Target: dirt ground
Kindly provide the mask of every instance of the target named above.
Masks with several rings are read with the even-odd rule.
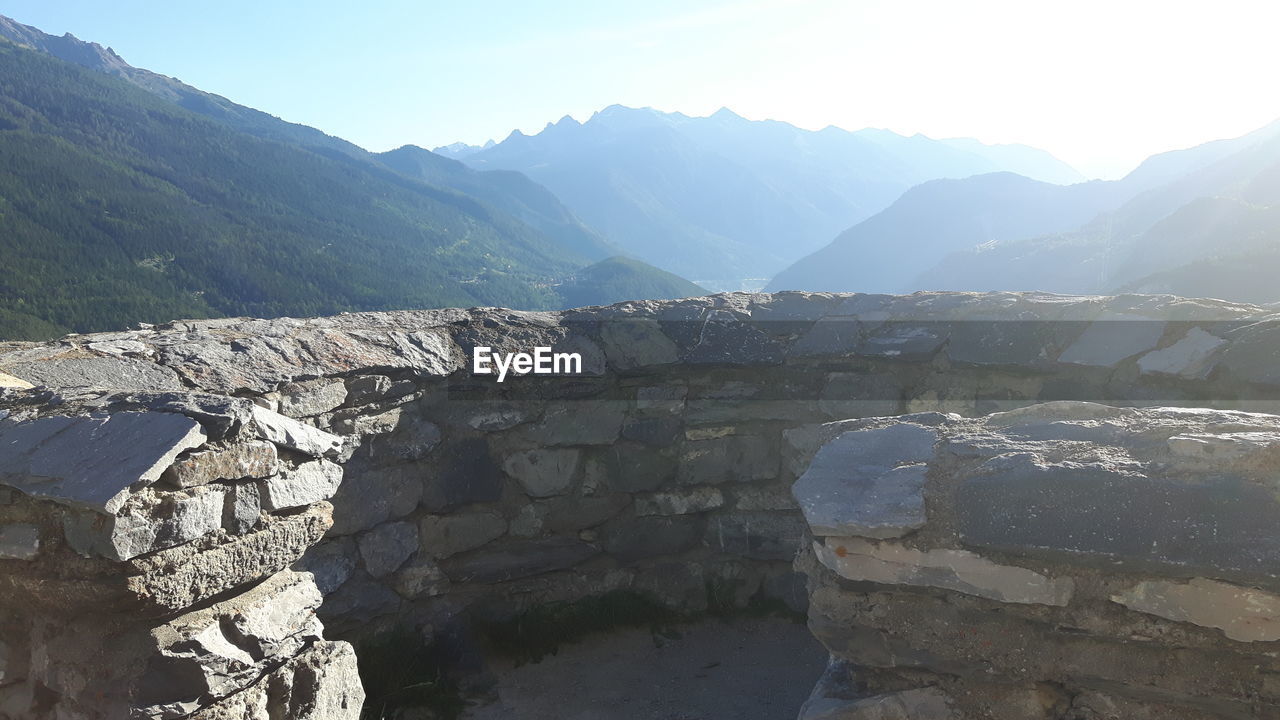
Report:
[[[532,665],[493,667],[498,677],[497,699],[468,709],[462,716],[465,720],[792,720],[826,665],[826,652],[810,635],[805,625],[781,618],[714,620],[676,627],[674,637],[657,636],[649,629],[630,629],[586,639]]]

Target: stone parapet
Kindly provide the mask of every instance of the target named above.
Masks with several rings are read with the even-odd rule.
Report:
[[[190,393],[132,393],[87,390],[5,390],[0,404],[0,718],[30,720],[211,717],[278,718],[295,699],[298,710],[288,718],[356,719],[363,696],[350,647],[325,640],[316,612],[323,598],[311,574],[288,569],[332,526],[331,497],[341,477],[340,466],[276,437],[275,429],[301,424],[284,416],[266,416],[249,402]],[[316,464],[335,469],[284,509],[265,502],[274,483],[289,481]],[[328,435],[312,428],[312,437]]]
[[[1275,479],[1280,468],[1280,415],[1179,408],[1118,408],[1083,402],[1054,402],[976,418],[935,414],[855,421],[822,446],[793,489],[813,540],[796,565],[809,576],[809,627],[833,654],[831,667],[801,717],[882,718],[866,708],[937,705],[926,714],[900,713],[891,717],[1016,720],[1098,718],[1263,718],[1280,716],[1280,686],[1271,680],[1280,670],[1280,500]]]

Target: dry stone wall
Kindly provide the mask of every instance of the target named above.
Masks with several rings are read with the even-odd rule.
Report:
[[[289,569],[332,525],[331,497],[342,474],[332,459],[339,438],[239,399],[179,392],[141,393],[83,389],[11,392],[0,399],[0,714],[5,719],[203,718],[355,720],[364,699],[351,646],[326,640],[316,612],[323,598],[311,574]]]
[[[95,387],[113,397],[195,397],[236,406],[254,432],[233,448],[215,440],[178,452],[158,483],[182,495],[231,497],[232,486],[256,487],[264,517],[293,517],[299,504],[333,502],[333,525],[290,571],[310,576],[325,599],[318,612],[332,636],[355,639],[386,629],[413,629],[453,647],[457,662],[468,663],[470,621],[503,619],[532,606],[625,590],[643,593],[673,608],[697,612],[712,603],[743,605],[762,598],[805,608],[804,580],[791,566],[809,530],[789,490],[819,447],[847,426],[830,421],[923,412],[951,412],[969,416],[1062,399],[1127,404],[1280,410],[1280,375],[1273,360],[1280,343],[1278,318],[1255,306],[1151,296],[1077,297],[1013,293],[888,296],[779,293],[631,303],[552,314],[487,309],[353,314],[315,319],[189,321],[108,334],[71,336],[55,343],[0,345],[0,372],[12,378],[5,401],[54,406],[47,387],[63,398]],[[475,347],[515,353],[539,346],[582,355],[582,374],[496,378],[471,373]],[[168,550],[148,546],[147,531],[96,541],[146,560]],[[232,474],[247,479],[267,472],[269,448],[291,447],[285,466],[269,478],[200,484],[203,478]],[[246,521],[232,514],[217,532],[233,532]],[[37,497],[5,480],[22,499]]]
[[[935,413],[852,422],[820,450],[793,488],[814,538],[798,563],[810,576],[809,628],[831,651],[832,662],[800,718],[900,718],[1045,720],[1267,718],[1280,716],[1280,532],[1280,416],[1199,409],[1130,409],[1078,402],[1056,402],[970,419]]]

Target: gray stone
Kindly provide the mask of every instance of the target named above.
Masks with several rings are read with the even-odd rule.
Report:
[[[565,493],[573,482],[579,463],[580,452],[575,449],[540,449],[519,452],[507,457],[503,464],[505,471],[517,480],[528,494],[533,497],[548,497]]]
[[[656,493],[635,497],[635,512],[637,516],[660,515],[679,515],[704,512],[724,506],[723,492],[713,487],[700,487],[691,489]]]
[[[483,512],[475,513],[444,515],[426,515],[419,522],[419,536],[421,548],[426,557],[442,559],[453,555],[480,547],[504,535],[507,529],[507,524],[504,518],[496,513]]]
[[[599,553],[599,548],[576,539],[559,537],[542,540],[527,540],[511,542],[489,549],[480,550],[450,559],[443,564],[446,573],[453,582],[496,583],[532,576],[572,567]]]
[[[191,716],[191,720],[274,720],[281,717],[296,720],[358,720],[364,702],[365,694],[360,682],[355,654],[351,646],[346,642],[317,641],[281,667],[275,669],[253,686]]]
[[[353,460],[345,464],[343,480],[332,500],[335,509],[333,535],[351,534],[372,528],[391,519],[400,518],[412,512],[418,507],[423,496],[422,470],[413,464],[384,468],[373,468]]]
[[[600,334],[604,353],[610,365],[623,370],[656,365],[670,364],[679,361],[678,347],[665,334],[655,320],[643,318],[619,318],[608,320],[601,325]]]
[[[63,530],[68,543],[75,552],[87,556],[98,556],[118,560],[126,560],[161,549],[176,546],[217,532],[222,526],[226,489],[219,486],[203,486],[179,492],[165,493],[146,505],[128,506],[117,516],[106,516],[91,512],[70,513],[63,516]]]
[[[861,356],[890,358],[900,360],[924,360],[930,358],[947,341],[949,328],[947,323],[911,322],[895,322],[886,322],[868,333],[857,346],[857,354]]]
[[[430,511],[440,511],[478,503],[494,502],[500,499],[506,475],[491,456],[488,443],[484,438],[469,438],[449,443],[432,464],[434,474],[428,477],[423,495],[423,504]]]
[[[40,537],[39,528],[33,525],[17,524],[0,526],[0,559],[32,560],[38,555],[40,547]]]
[[[1147,353],[1139,359],[1138,364],[1142,373],[1155,373],[1179,376],[1186,378],[1205,378],[1212,369],[1216,351],[1228,342],[1197,327],[1193,327],[1181,338],[1171,346]]]
[[[237,483],[228,487],[225,495],[222,527],[233,534],[241,535],[249,532],[256,527],[260,520],[262,507],[260,489],[256,483]]]
[[[418,527],[408,522],[396,522],[377,527],[359,536],[357,543],[366,570],[373,578],[380,578],[389,575],[399,569],[419,547]]]
[[[618,518],[604,526],[604,550],[622,561],[628,563],[651,558],[678,554],[694,547],[702,533],[702,525],[696,516],[684,516],[668,517],[653,516],[633,518]]]
[[[1176,574],[1200,573],[1263,581],[1280,579],[1280,539],[1274,531],[1276,518],[1280,516],[1280,504],[1273,492],[1235,477],[1203,477],[1183,482],[1175,477],[1146,477],[1131,468],[1073,463],[1041,464],[1034,456],[1014,455],[986,475],[964,478],[955,494],[956,527],[966,545],[1051,557],[1069,556],[1076,562],[1086,562],[1112,569],[1119,567]]]
[[[883,539],[903,536],[926,524],[924,493],[927,467],[924,463],[932,459],[938,434],[932,429],[912,424],[902,424],[880,429],[846,432],[820,449],[806,471],[795,483],[792,490],[814,534],[843,536],[852,535]]]
[[[339,622],[349,625],[359,626],[380,617],[397,613],[403,604],[400,595],[382,583],[371,578],[364,572],[357,569],[341,587],[326,596],[323,604],[318,611],[320,618],[331,627]]]
[[[364,375],[347,379],[346,384],[347,399],[354,407],[378,401],[386,396],[392,385],[391,379],[383,375]]]
[[[805,526],[802,519],[790,513],[752,512],[736,512],[712,516],[708,519],[704,540],[705,544],[714,551],[760,560],[792,560],[802,545],[805,534]]]
[[[806,357],[827,355],[840,356],[852,354],[861,340],[862,324],[854,317],[826,317],[817,320],[793,345],[790,350],[790,355],[797,357]]]
[[[792,511],[798,510],[798,504],[788,489],[783,486],[766,487],[734,488],[733,495],[736,499],[734,503],[735,509],[743,511],[777,511],[781,510]]]
[[[272,657],[288,658],[319,638],[322,630],[313,613],[323,599],[309,575],[283,572],[240,595],[178,617],[158,627],[151,634],[159,655],[151,660],[149,678],[137,689],[138,701],[153,716],[169,718],[186,715],[212,700],[232,695],[260,675],[259,662]]]
[[[591,469],[595,469],[604,477],[598,478],[600,484],[619,492],[644,492],[658,489],[675,477],[677,470],[676,461],[656,451],[627,443],[619,443],[603,450],[594,463],[588,464],[584,485],[593,479]]]
[[[779,470],[779,459],[773,442],[757,436],[741,435],[685,443],[677,473],[677,482],[688,485],[719,484],[730,482],[749,482],[776,478]]]
[[[1280,639],[1280,596],[1254,589],[1229,584],[1203,578],[1195,578],[1187,582],[1143,581],[1115,595],[1110,599],[1131,609],[1172,620],[1220,629],[1230,639],[1243,642],[1272,642]]]
[[[656,385],[636,388],[636,410],[641,412],[648,413],[678,414],[683,409],[688,392],[687,386],[681,385]]]
[[[421,460],[439,445],[442,439],[441,431],[435,424],[419,419],[412,422],[404,423],[395,431],[386,436],[372,438],[368,440],[369,456],[378,462],[409,462]]]
[[[109,513],[117,513],[134,489],[154,483],[181,452],[202,445],[207,437],[198,422],[184,416],[168,413],[121,412],[105,417],[46,417],[0,427],[0,481],[29,495],[46,498],[63,504]]]
[[[292,470],[285,469],[277,476],[260,481],[263,508],[269,512],[274,512],[309,505],[333,497],[342,481],[343,471],[341,466],[326,460],[321,459],[305,463]]]
[[[1280,345],[1280,322],[1274,319],[1267,319],[1241,328],[1228,334],[1229,345],[1220,350],[1221,355],[1217,367],[1227,370],[1234,376],[1245,382],[1269,384],[1280,384],[1280,366],[1276,362],[1276,352]]]
[[[626,404],[619,401],[595,400],[553,404],[548,407],[539,423],[523,428],[519,431],[526,440],[537,446],[607,445],[616,441],[620,434]]]
[[[900,379],[888,373],[834,373],[828,376],[827,382],[819,396],[819,408],[830,416],[838,419],[895,415],[902,409],[904,391]]]
[[[308,547],[320,540],[330,523],[329,507],[318,506],[285,517],[267,517],[255,531],[243,536],[219,536],[163,550],[129,561],[138,574],[128,579],[127,588],[155,615],[170,615],[232,589],[243,586],[282,570],[298,559]]]
[[[267,409],[255,405],[252,409],[252,415],[259,437],[284,447],[317,457],[338,452],[343,442],[339,437]]]
[[[190,453],[176,461],[163,475],[164,480],[175,486],[185,488],[223,480],[238,480],[252,478],[264,478],[276,473],[279,468],[276,446],[272,443],[254,440],[234,444],[227,448]]]
[[[661,416],[657,417],[631,417],[627,419],[622,428],[621,435],[624,439],[633,440],[652,447],[665,447],[671,445],[680,436],[683,425],[680,418],[672,416]]]
[[[1058,357],[1058,362],[1091,366],[1112,366],[1127,358],[1154,349],[1164,332],[1167,323],[1122,313],[1108,313],[1089,325],[1077,340]]]
[[[1065,606],[1074,593],[1074,582],[1069,578],[1052,579],[1025,568],[997,564],[972,552],[950,549],[918,550],[892,541],[878,542],[857,538],[830,537],[814,543],[815,553],[822,564],[846,579],[884,584],[936,587],[1009,603],[1035,604]]]
[[[358,551],[354,540],[348,537],[340,537],[327,540],[307,550],[306,554],[294,566],[295,570],[311,573],[320,592],[326,596],[338,589],[351,577],[356,568]]]
[[[94,357],[56,356],[41,362],[30,362],[4,363],[3,370],[7,373],[38,386],[47,386],[56,388],[79,387],[137,390],[168,391],[185,389],[177,373],[170,369],[144,360],[120,357]]]
[[[347,399],[347,390],[344,381],[340,379],[318,379],[297,383],[288,383],[279,390],[280,396],[279,412],[290,417],[304,417],[318,415],[340,407]]]
[[[396,576],[394,583],[395,590],[407,600],[412,600],[443,595],[450,589],[451,583],[441,567],[434,561],[420,557],[412,560],[402,567]]]
[[[592,497],[580,497],[566,496],[538,502],[531,507],[537,519],[537,529],[554,533],[568,533],[598,526],[616,515],[630,503],[630,497],[624,494],[608,494]],[[513,519],[513,535],[515,523]]]

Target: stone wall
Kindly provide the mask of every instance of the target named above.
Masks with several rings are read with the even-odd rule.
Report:
[[[289,569],[332,525],[330,498],[342,477],[341,467],[324,457],[337,451],[338,438],[242,400],[188,393],[130,393],[87,390],[10,392],[0,398],[0,690],[0,717],[13,720],[155,718],[355,720],[364,699],[350,645],[325,640],[316,612],[323,598],[310,574]]]
[[[1057,402],[971,419],[935,413],[848,423],[818,453],[794,489],[814,538],[797,564],[809,574],[809,628],[831,650],[832,662],[800,718],[929,718],[933,720],[1045,720],[1271,718],[1280,716],[1280,552],[1278,473],[1280,469],[1280,416],[1195,409],[1125,409],[1081,402]]]
[[[294,570],[311,573],[326,599],[319,611],[331,634],[352,639],[384,629],[411,628],[466,646],[465,630],[470,619],[502,619],[530,606],[624,590],[641,592],[679,610],[698,611],[711,602],[743,604],[762,597],[804,608],[804,585],[791,566],[807,530],[788,489],[818,447],[840,429],[829,420],[934,411],[972,415],[1065,398],[1116,404],[1280,408],[1280,373],[1272,362],[1280,337],[1266,310],[1250,306],[1162,297],[1075,298],[1030,294],[919,294],[906,297],[783,293],[635,303],[554,314],[487,309],[355,314],[309,320],[221,320],[182,322],[118,333],[73,337],[49,344],[0,346],[0,371],[22,384],[158,393],[203,393],[293,418],[340,439],[332,458],[346,473],[333,501],[333,528]],[[583,354],[583,375],[508,377],[504,383],[469,372],[474,346],[519,352],[539,345]]]

